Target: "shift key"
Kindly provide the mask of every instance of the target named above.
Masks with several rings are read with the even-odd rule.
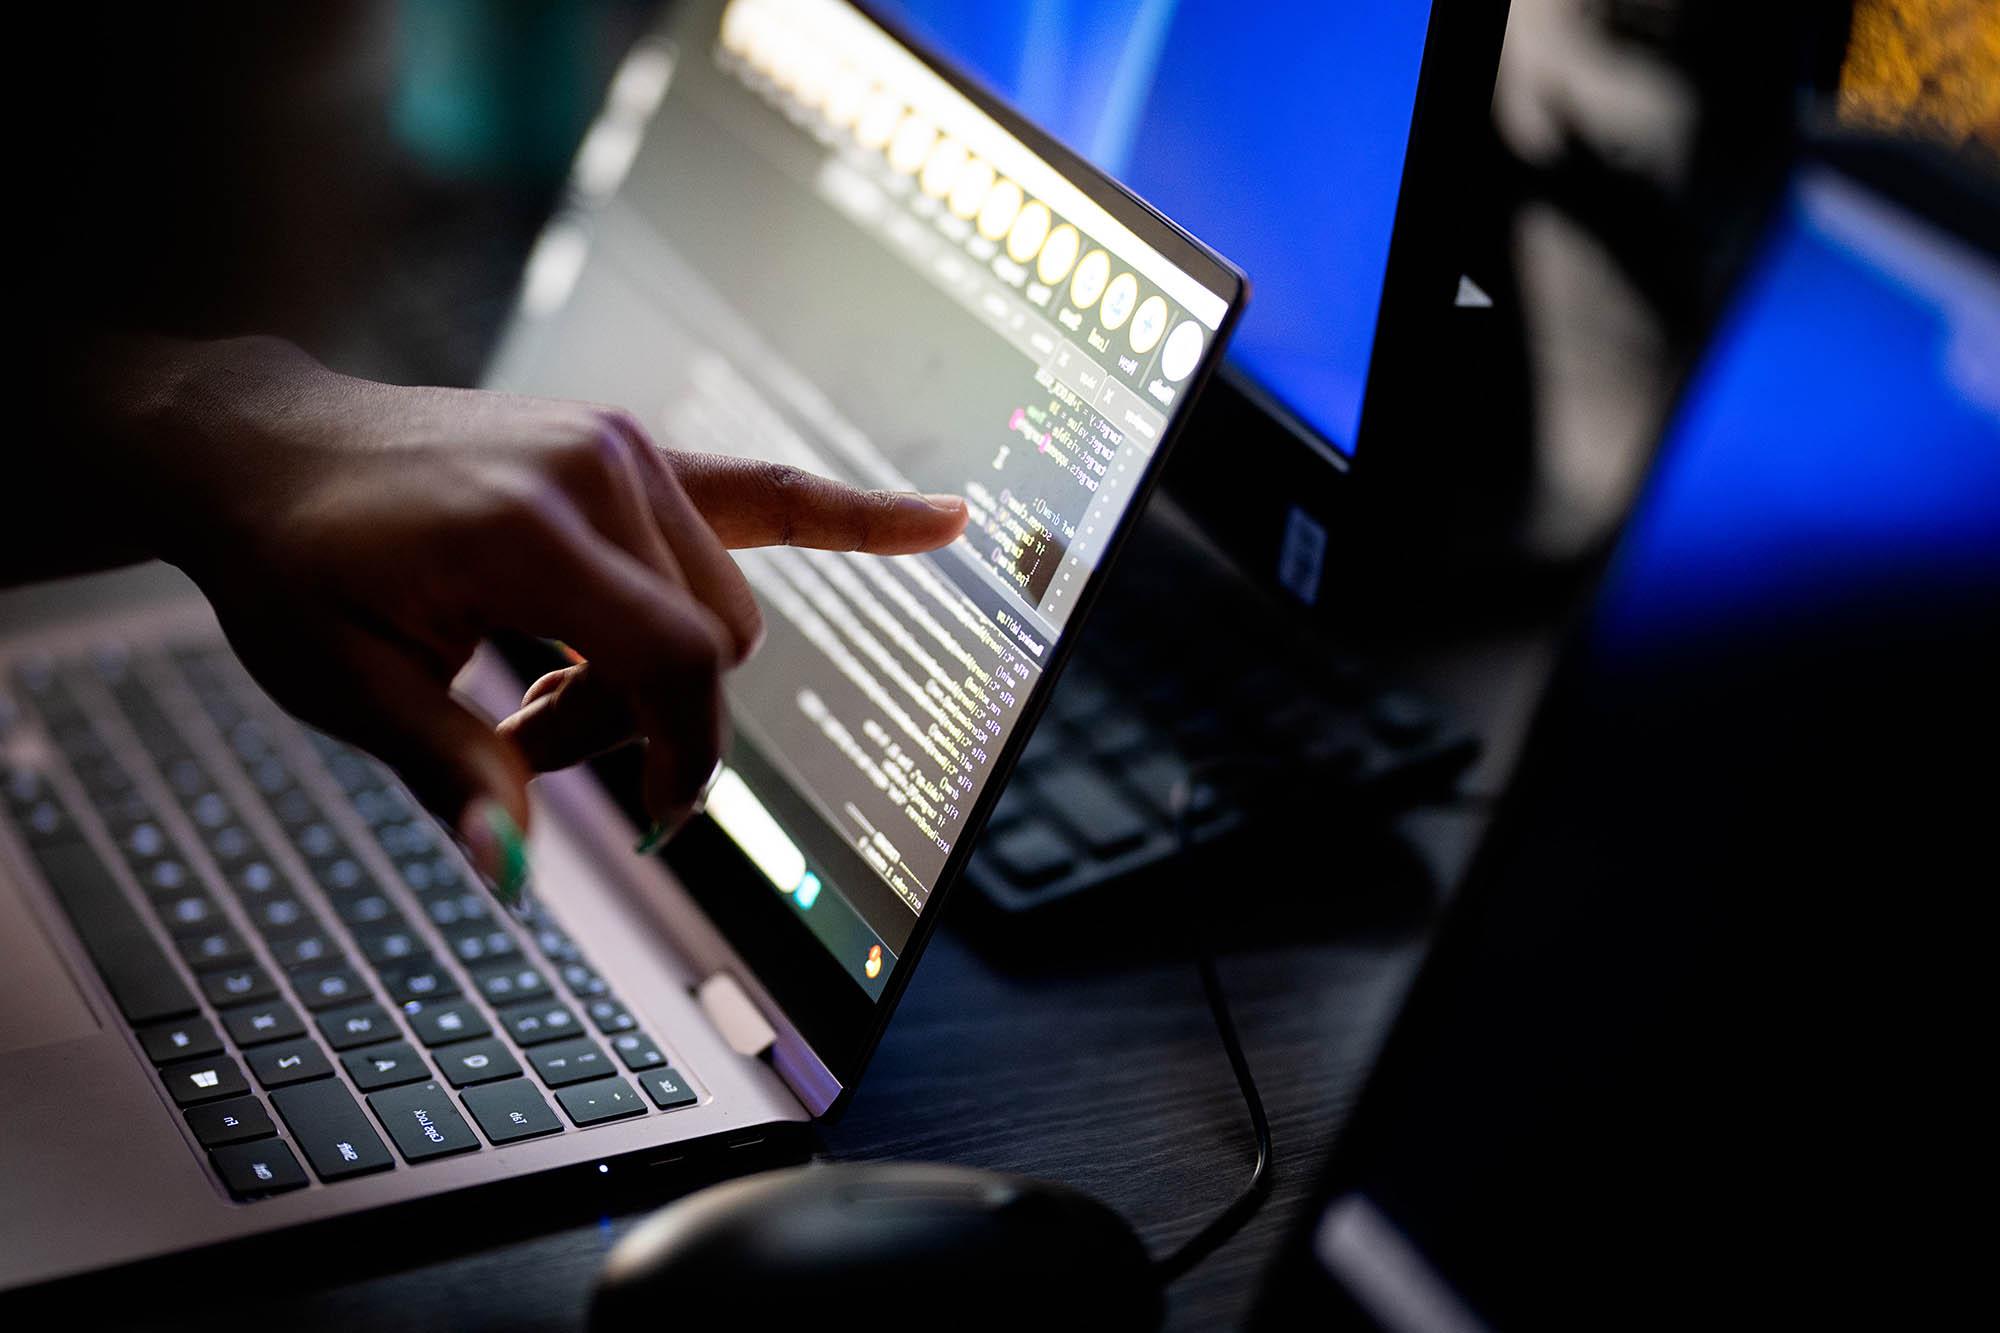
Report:
[[[339,1081],[329,1079],[277,1089],[269,1095],[320,1180],[329,1182],[392,1167],[394,1160],[351,1093]]]

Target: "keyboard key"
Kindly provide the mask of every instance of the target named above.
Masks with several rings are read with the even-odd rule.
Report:
[[[632,1087],[621,1078],[607,1078],[595,1082],[572,1085],[555,1091],[558,1101],[574,1123],[581,1127],[642,1113],[645,1105]]]
[[[342,955],[337,945],[327,936],[317,931],[312,931],[269,942],[280,966],[289,971],[334,965],[342,961]]]
[[[640,1076],[638,1081],[659,1108],[669,1110],[693,1104],[698,1100],[697,1094],[676,1071],[669,1068],[661,1068]]]
[[[459,987],[450,974],[441,968],[429,953],[420,953],[405,962],[380,969],[379,976],[395,1002],[420,1001],[451,997],[459,993]]]
[[[552,1088],[604,1077],[614,1072],[610,1059],[595,1043],[585,1037],[537,1046],[528,1052],[528,1058],[543,1081]]]
[[[1078,852],[1057,829],[1037,817],[1014,825],[988,836],[981,847],[1013,882],[1024,887],[1032,887],[1055,880],[1076,864]]]
[[[208,1148],[274,1135],[276,1131],[268,1112],[256,1097],[247,1096],[224,1101],[191,1107],[184,1113],[189,1125],[203,1147]]]
[[[137,1033],[150,1059],[156,1064],[216,1054],[223,1049],[222,1042],[212,1026],[204,1019],[193,1018],[156,1024],[142,1029]]]
[[[66,913],[124,1017],[134,1025],[196,1012],[198,1006],[194,996],[152,936],[98,854],[84,841],[34,846],[35,861]]]
[[[418,1036],[426,1046],[432,1047],[489,1035],[492,1029],[481,1013],[466,1001],[445,1001],[441,1002],[416,1002],[405,1005],[405,1012]]]
[[[479,1148],[478,1138],[460,1115],[449,1094],[435,1081],[395,1088],[370,1095],[368,1101],[406,1161],[413,1163]]]
[[[162,896],[171,897],[186,892],[195,881],[185,862],[175,856],[161,857],[147,865],[139,876],[143,889],[157,900]]]
[[[416,957],[423,953],[422,941],[404,925],[398,916],[396,924],[385,924],[377,928],[357,931],[356,936],[367,959],[378,968],[389,964]]]
[[[302,972],[294,976],[294,983],[301,1001],[308,1010],[317,1011],[333,1006],[354,1002],[368,997],[368,989],[357,973],[345,966]]]
[[[591,1002],[585,1009],[599,1031],[608,1035],[636,1027],[636,1019],[614,998],[602,998]]]
[[[268,998],[278,993],[275,983],[260,966],[250,966],[205,973],[198,977],[198,981],[209,1002],[219,1006]]]
[[[1103,857],[1134,846],[1143,841],[1152,826],[1140,811],[1117,792],[1107,779],[1082,765],[1065,765],[1042,776],[1036,785],[1046,804],[1094,855]]]
[[[401,919],[392,903],[378,889],[350,893],[328,894],[336,913],[345,924],[356,927],[364,927]]]
[[[517,956],[520,948],[509,931],[477,923],[446,931],[446,942],[461,962],[468,964],[501,960]]]
[[[470,1088],[463,1095],[463,1101],[490,1142],[497,1145],[556,1132],[562,1128],[561,1123],[549,1106],[542,1092],[526,1079],[516,1080]]]
[[[574,1035],[581,1031],[581,1024],[565,1006],[545,1003],[518,1005],[500,1011],[499,1017],[510,1035],[518,1044],[525,1046]]]
[[[476,970],[471,974],[474,984],[489,1002],[497,1006],[541,998],[549,993],[549,983],[536,968],[516,964],[503,964]]]
[[[253,924],[259,932],[267,936],[282,936],[302,930],[309,933],[317,930],[318,924],[300,901],[291,895],[275,894],[252,903],[249,908]]]
[[[467,892],[450,895],[431,895],[424,900],[424,911],[441,930],[463,925],[484,925],[489,922],[492,914],[484,895]]]
[[[306,1028],[296,1010],[282,1000],[249,1005],[222,1011],[220,1015],[231,1038],[240,1046],[283,1040],[302,1035]]]
[[[518,1062],[503,1044],[492,1038],[442,1047],[433,1052],[440,1071],[455,1088],[518,1076],[522,1071]]]
[[[245,1059],[260,1084],[268,1089],[328,1076],[333,1072],[332,1065],[317,1043],[306,1038],[261,1047],[245,1053]]]
[[[240,1069],[233,1060],[225,1056],[217,1056],[211,1059],[189,1061],[164,1067],[159,1072],[176,1104],[183,1108],[201,1103],[242,1095],[250,1088]]]
[[[430,1072],[421,1055],[407,1043],[400,1041],[350,1052],[342,1055],[341,1060],[358,1087],[367,1091],[430,1078]]]
[[[228,1190],[237,1199],[251,1199],[303,1187],[309,1182],[289,1147],[281,1140],[271,1138],[255,1142],[234,1144],[216,1148],[210,1152],[211,1162]]]
[[[205,893],[197,891],[153,899],[154,907],[163,924],[174,934],[201,933],[222,920],[219,910],[213,900]]]
[[[329,891],[336,893],[363,892],[379,892],[379,888],[361,865],[350,856],[342,855],[313,862],[311,868],[314,879]]]
[[[566,988],[580,1000],[587,1000],[608,995],[608,987],[605,981],[586,964],[579,962],[563,964],[559,970],[559,975]]]
[[[619,1033],[611,1039],[612,1046],[628,1070],[638,1072],[656,1067],[666,1063],[665,1056],[644,1033],[634,1031]]]
[[[347,1088],[336,1080],[328,1079],[279,1089],[269,1096],[320,1179],[327,1182],[392,1167],[394,1161]]]
[[[202,968],[239,965],[252,961],[252,955],[241,937],[232,929],[225,927],[196,935],[176,935],[174,941],[178,952],[191,967]]]
[[[329,1044],[337,1051],[343,1051],[401,1036],[389,1014],[379,1005],[369,1002],[321,1012],[316,1015],[316,1022]]]

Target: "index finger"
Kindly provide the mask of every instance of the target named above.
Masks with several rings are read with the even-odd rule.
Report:
[[[729,456],[671,451],[666,456],[685,492],[722,542],[729,547],[787,545],[880,554],[908,554],[936,549],[954,540],[964,528],[968,513],[962,497],[858,488],[784,464]]]

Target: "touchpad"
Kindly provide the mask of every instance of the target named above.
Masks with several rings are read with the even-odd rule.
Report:
[[[31,911],[23,889],[5,870],[0,870],[0,950],[5,952],[5,965],[0,967],[0,1054],[96,1034],[100,1025],[35,914]]]

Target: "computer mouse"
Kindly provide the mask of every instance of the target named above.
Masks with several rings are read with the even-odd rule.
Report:
[[[1164,1313],[1160,1283],[1139,1237],[1115,1211],[1076,1190],[1028,1178],[952,1166],[913,1164],[823,1164],[768,1172],[706,1188],[657,1212],[620,1241],[607,1257],[591,1308],[590,1327],[598,1333],[659,1333],[687,1328],[718,1328],[722,1319],[784,1320],[792,1327],[927,1327],[943,1329],[1157,1329]]]

